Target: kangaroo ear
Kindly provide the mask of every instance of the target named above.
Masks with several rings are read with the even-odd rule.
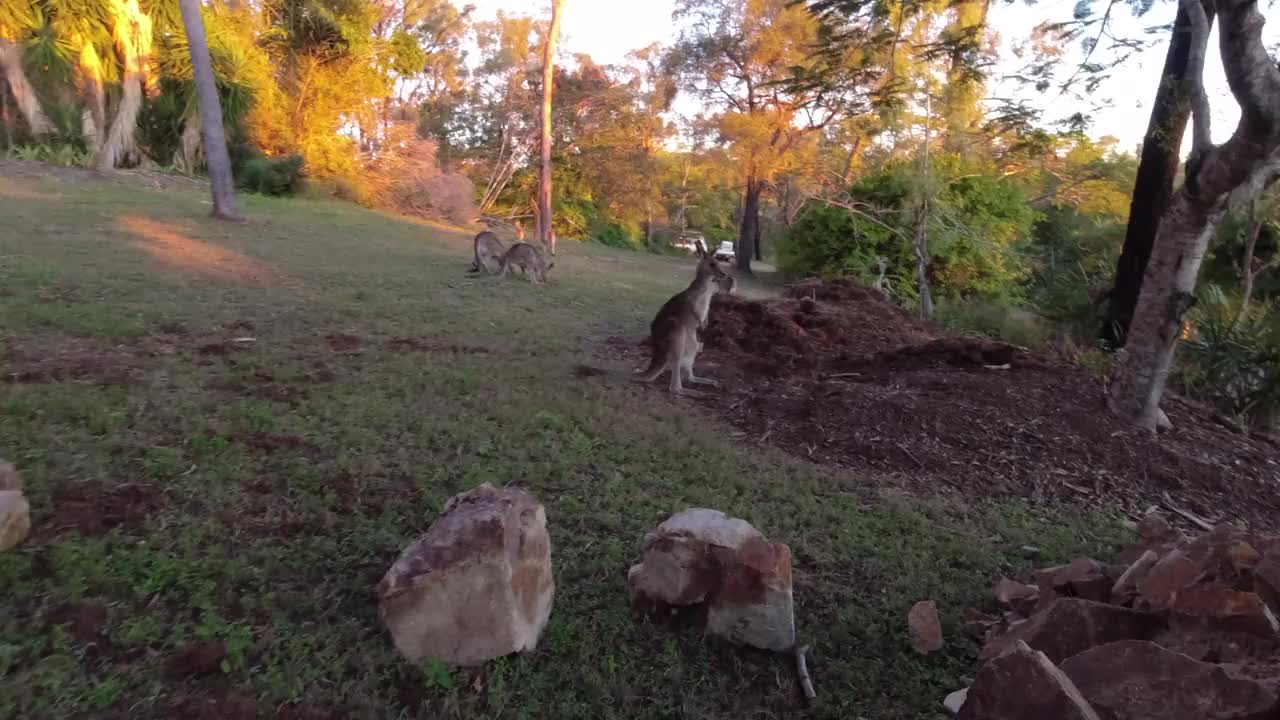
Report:
[[[547,266],[547,271],[549,271],[555,267],[555,263],[553,262]]]

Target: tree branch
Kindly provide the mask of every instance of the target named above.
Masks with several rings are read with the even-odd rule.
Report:
[[[1191,40],[1185,76],[1185,92],[1190,103],[1193,119],[1193,141],[1191,154],[1193,158],[1200,157],[1211,147],[1210,116],[1209,101],[1204,87],[1203,74],[1210,30],[1210,23],[1201,0],[1180,0],[1181,8],[1187,13],[1190,23]]]

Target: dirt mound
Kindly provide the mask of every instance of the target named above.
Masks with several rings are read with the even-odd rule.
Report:
[[[1021,497],[1037,504],[1085,506],[1138,515],[1167,496],[1180,506],[1214,522],[1244,520],[1258,528],[1280,528],[1280,449],[1266,440],[1246,437],[1223,426],[1204,410],[1170,397],[1164,405],[1175,427],[1157,439],[1113,418],[1107,410],[1101,379],[1083,368],[998,341],[951,335],[882,300],[876,292],[849,279],[824,282],[808,281],[788,287],[784,297],[760,302],[719,295],[713,301],[698,369],[722,382],[723,389],[706,399],[745,434],[819,463],[860,470],[905,489],[975,498]],[[632,342],[607,348],[640,366],[645,350]]]
[[[750,301],[735,296],[717,295],[713,299],[703,340],[707,347],[733,355],[737,365],[748,372],[776,377],[818,367],[836,353],[851,356],[879,353],[907,344],[926,342],[936,337],[932,329],[899,308],[884,301],[877,292],[848,279],[822,283],[810,282],[789,286],[783,298],[764,301]]]

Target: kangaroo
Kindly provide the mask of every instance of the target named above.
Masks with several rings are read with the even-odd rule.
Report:
[[[490,231],[483,231],[475,236],[473,241],[474,249],[474,255],[473,264],[470,271],[474,273],[483,271],[490,273],[497,273],[501,268],[501,260],[507,249],[498,238],[496,234]]]
[[[712,296],[718,291],[732,293],[736,283],[733,277],[726,273],[714,258],[700,249],[698,253],[701,258],[693,281],[688,288],[668,300],[658,312],[651,324],[650,338],[652,350],[651,363],[647,369],[641,371],[641,382],[652,382],[665,371],[670,371],[670,389],[673,394],[696,396],[701,394],[684,388],[684,382],[718,387],[717,381],[693,375],[693,362],[703,346],[699,338],[699,331],[705,328]]]
[[[518,266],[523,274],[531,270],[534,282],[545,282],[547,272],[554,267],[554,263],[547,265],[540,252],[533,246],[527,243],[518,242],[505,252],[500,260],[500,276],[505,277],[512,266]]]

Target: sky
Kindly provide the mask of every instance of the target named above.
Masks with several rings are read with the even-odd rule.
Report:
[[[1052,90],[1035,100],[1036,93],[1000,76],[1013,71],[1016,63],[1011,54],[1013,44],[1028,37],[1039,22],[1070,19],[1076,0],[1041,0],[1035,4],[994,2],[989,15],[990,25],[1000,38],[1002,65],[995,70],[988,95],[1030,97],[1045,110],[1045,120],[1056,119],[1099,103],[1107,106],[1092,112],[1094,123],[1089,132],[1095,136],[1111,135],[1119,140],[1122,149],[1135,149],[1144,134],[1167,47],[1167,40],[1126,61],[1095,92],[1084,100]],[[562,24],[561,49],[565,54],[586,53],[600,64],[621,63],[629,51],[657,42],[668,44],[674,40],[675,29],[671,17],[675,0],[566,0]],[[1217,50],[1217,29],[1210,41],[1205,77],[1212,111],[1212,132],[1215,143],[1228,139],[1238,119],[1238,110],[1228,91]],[[1121,37],[1141,35],[1146,27],[1172,22],[1177,3],[1167,0],[1157,3],[1143,18],[1133,18],[1119,6],[1114,16],[1114,34]],[[548,15],[551,1],[533,2],[514,0],[460,0],[476,5],[477,17],[490,18],[500,9],[510,13]],[[1274,19],[1264,32],[1270,46],[1280,40],[1280,19]],[[696,109],[687,98],[676,106],[686,112]],[[1083,53],[1072,47],[1067,56],[1078,61]]]

